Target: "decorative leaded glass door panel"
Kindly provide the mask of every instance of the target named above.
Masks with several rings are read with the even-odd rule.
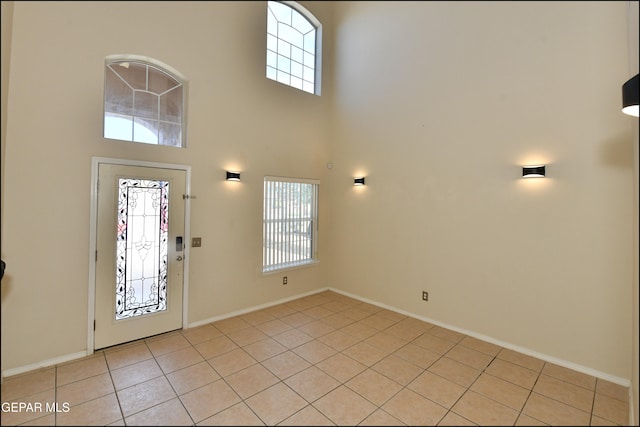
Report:
[[[186,182],[185,171],[181,170],[107,164],[100,164],[98,176],[98,214],[96,271],[95,350],[181,328],[182,324],[183,290],[183,243],[185,212],[183,196]]]

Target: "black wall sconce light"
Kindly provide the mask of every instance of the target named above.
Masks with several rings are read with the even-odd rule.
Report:
[[[228,171],[226,171],[226,180],[229,181],[240,181],[240,173],[236,172]]]
[[[639,117],[639,91],[638,74],[637,74],[622,85],[622,112],[628,115]]]
[[[365,177],[356,177],[358,178],[354,178],[354,186],[364,186],[365,184]]]
[[[525,178],[534,178],[545,177],[546,173],[546,166],[544,165],[539,165],[535,166],[524,166],[522,169],[522,177]]]

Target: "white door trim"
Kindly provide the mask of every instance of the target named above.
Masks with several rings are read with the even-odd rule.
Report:
[[[88,302],[87,335],[87,355],[94,354],[94,331],[96,284],[96,268],[97,232],[98,194],[97,190],[98,180],[98,169],[100,164],[110,164],[126,166],[135,166],[182,170],[186,173],[186,194],[190,195],[191,185],[191,166],[183,165],[112,158],[100,157],[92,157],[90,208],[90,236],[89,259]],[[185,206],[184,255],[185,259],[183,277],[183,298],[182,319],[183,329],[188,326],[188,305],[190,245],[190,205],[191,197],[186,197]]]

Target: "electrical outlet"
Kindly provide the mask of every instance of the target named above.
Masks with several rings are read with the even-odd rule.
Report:
[[[427,291],[423,291],[422,294],[422,300],[427,301],[428,301],[428,293]]]
[[[196,237],[192,238],[192,247],[201,247],[201,238],[199,237]]]
[[[286,285],[288,283],[288,279],[287,276],[283,276],[283,285]]]

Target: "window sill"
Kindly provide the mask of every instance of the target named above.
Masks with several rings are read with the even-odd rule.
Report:
[[[270,269],[262,271],[263,275],[269,275],[279,273],[286,271],[293,270],[310,267],[318,264],[321,262],[318,260],[307,261],[298,263],[294,263],[270,268]]]

